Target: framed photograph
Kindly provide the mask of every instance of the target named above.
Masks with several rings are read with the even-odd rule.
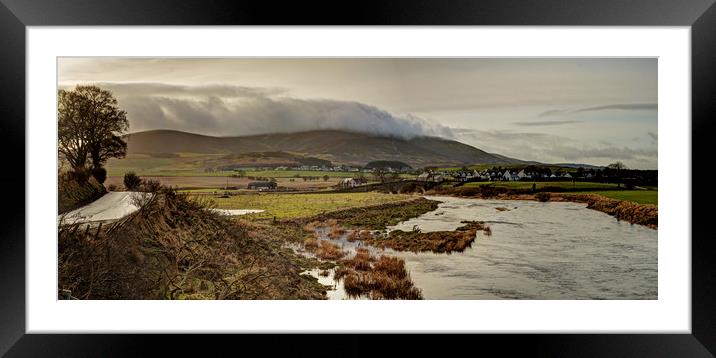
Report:
[[[708,176],[703,136],[710,135],[714,110],[716,11],[712,1],[668,2],[481,2],[361,4],[355,13],[324,17],[313,11],[319,4],[291,5],[280,13],[241,1],[209,8],[200,2],[100,4],[4,1],[0,11],[3,32],[3,145],[8,158],[6,188],[14,207],[3,226],[0,267],[3,288],[0,351],[11,356],[137,355],[144,351],[144,333],[341,333],[314,348],[357,355],[373,351],[369,341],[388,346],[394,338],[369,333],[490,333],[470,336],[470,342],[505,347],[511,355],[536,346],[547,356],[712,356],[715,349],[712,247],[704,226],[706,192],[691,196]],[[306,337],[263,337],[266,346],[289,353],[298,345],[311,349]],[[225,343],[259,344],[255,336],[203,336],[212,350]],[[155,336],[162,349],[186,355],[186,340],[177,336]],[[418,341],[413,348],[397,347],[395,352],[426,351]],[[441,355],[452,348],[430,347]]]

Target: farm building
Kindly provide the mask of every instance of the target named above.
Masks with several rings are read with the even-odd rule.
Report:
[[[253,182],[250,182],[247,187],[248,189],[259,190],[272,190],[277,188],[277,186],[276,182],[266,181],[257,181]]]
[[[360,183],[352,178],[344,178],[338,184],[340,188],[350,188],[355,187],[360,185]]]

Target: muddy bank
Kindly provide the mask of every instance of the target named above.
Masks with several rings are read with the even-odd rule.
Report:
[[[463,252],[467,248],[471,246],[479,232],[483,232],[487,235],[491,234],[489,227],[478,221],[462,221],[464,225],[457,228],[453,231],[444,231],[422,232],[415,227],[412,231],[392,230],[386,235],[370,235],[362,241],[368,244],[380,248],[390,248],[397,251],[426,252],[441,253]]]
[[[478,221],[465,221],[463,226],[453,231],[446,231],[423,233],[417,228],[411,231],[394,230],[388,233],[382,232],[388,227],[438,209],[438,201],[421,198],[405,202],[385,204],[381,205],[350,209],[328,213],[300,220],[303,224],[304,231],[310,234],[315,234],[317,229],[326,230],[328,238],[333,239],[344,237],[349,241],[360,241],[378,248],[389,248],[398,251],[427,252],[442,253],[461,252],[471,245],[479,231],[489,232],[489,227]],[[304,244],[307,248],[318,249],[322,252],[327,252],[322,256],[335,257],[337,254],[327,246],[319,246],[323,242],[318,242],[313,238],[307,238]]]
[[[587,203],[588,208],[603,212],[615,217],[619,220],[623,220],[633,224],[640,224],[654,229],[658,229],[658,207],[654,205],[632,203],[634,202],[616,200],[593,194],[558,194],[553,196],[558,200]]]

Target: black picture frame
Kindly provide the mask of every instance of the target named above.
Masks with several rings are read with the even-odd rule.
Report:
[[[713,260],[715,245],[707,227],[707,203],[715,196],[709,190],[692,197],[692,237],[664,238],[659,240],[692,240],[692,334],[484,335],[428,338],[412,337],[413,342],[405,344],[407,337],[349,335],[324,339],[301,336],[201,336],[203,342],[195,344],[196,337],[161,335],[49,335],[25,334],[25,192],[32,189],[26,186],[25,167],[34,164],[25,162],[25,105],[25,32],[27,26],[188,25],[431,25],[656,26],[691,26],[692,114],[692,167],[709,172],[708,136],[712,136],[716,111],[716,7],[713,0],[672,1],[668,0],[534,0],[437,1],[421,0],[340,2],[314,1],[309,2],[229,1],[194,0],[188,1],[151,0],[96,1],[70,0],[0,0],[0,136],[5,169],[0,176],[4,197],[14,209],[6,211],[0,231],[0,353],[9,356],[140,356],[150,354],[147,345],[159,346],[163,355],[176,354],[187,355],[197,348],[204,356],[234,347],[234,355],[248,351],[245,345],[256,344],[268,354],[304,352],[314,356],[357,355],[370,354],[380,347],[382,354],[396,350],[402,354],[438,352],[443,355],[455,348],[478,349],[485,354],[497,346],[501,355],[522,352],[539,356],[626,356],[711,357],[716,350],[716,272]],[[692,175],[691,188],[706,188],[710,175]],[[311,342],[320,342],[319,347],[310,347]]]

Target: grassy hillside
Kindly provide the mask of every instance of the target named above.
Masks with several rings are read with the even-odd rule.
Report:
[[[260,152],[284,152],[328,160],[336,164],[343,164],[361,166],[373,160],[389,160],[405,162],[414,167],[433,165],[497,164],[519,163],[522,161],[488,153],[477,148],[455,141],[432,137],[420,137],[408,139],[385,137],[342,131],[314,131],[295,133],[284,133],[234,137],[215,137],[168,130],[155,130],[130,134],[126,136],[129,154],[146,154],[154,156],[170,153],[229,154]]]

